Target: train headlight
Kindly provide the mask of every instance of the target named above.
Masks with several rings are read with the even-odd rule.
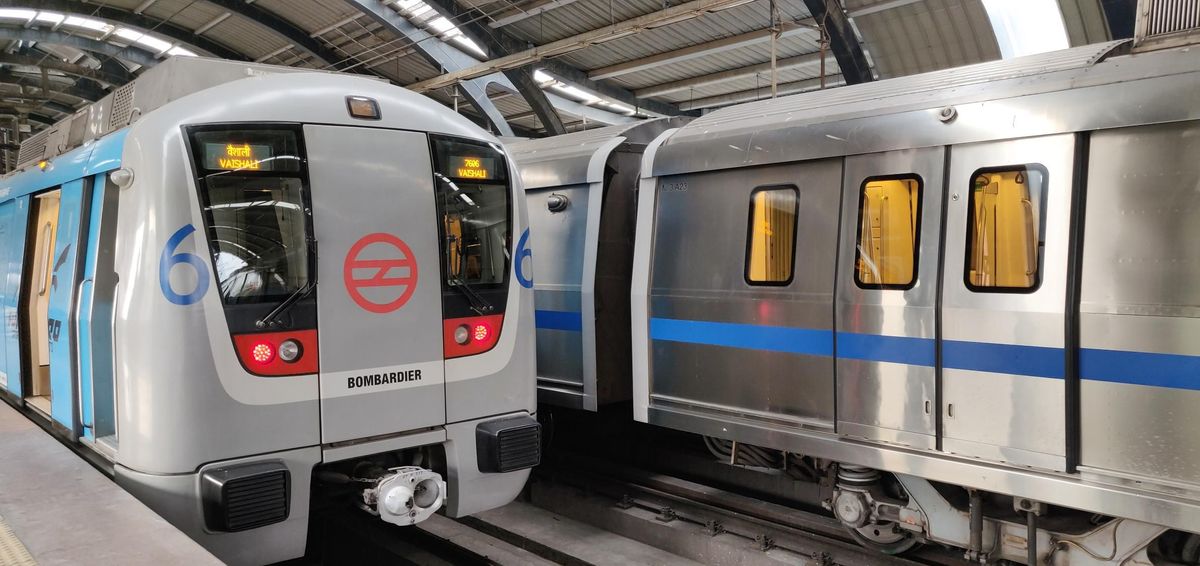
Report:
[[[275,351],[269,343],[265,342],[258,342],[251,348],[251,355],[254,361],[261,364],[268,364],[275,358]]]
[[[478,323],[473,326],[472,335],[473,339],[477,342],[482,342],[486,340],[492,331],[488,325],[482,323]]]
[[[279,345],[278,354],[281,360],[289,363],[294,362],[299,359],[302,354],[302,348],[299,342],[289,339],[284,341]]]
[[[470,339],[471,330],[467,325],[459,325],[454,332],[454,339],[457,344],[462,345],[467,344]]]

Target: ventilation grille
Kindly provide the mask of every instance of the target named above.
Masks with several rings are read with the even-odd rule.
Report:
[[[1197,43],[1200,39],[1200,0],[1139,0],[1135,34],[1135,49],[1140,50],[1149,50],[1176,47]]]
[[[45,156],[45,152],[47,141],[54,128],[48,128],[28,138],[21,143],[17,158],[18,167],[40,160]]]
[[[1152,36],[1161,35],[1200,28],[1200,3],[1195,0],[1150,0],[1149,12],[1147,16],[1146,36]]]
[[[111,131],[122,128],[128,124],[133,108],[135,82],[131,82],[120,87],[113,92],[113,96],[109,122],[109,131]]]
[[[287,471],[280,471],[232,480],[225,484],[225,501],[226,529],[231,532],[249,529],[286,520],[288,513]]]
[[[503,471],[517,470],[537,466],[540,462],[540,426],[535,425],[503,430],[498,434],[498,470]]]

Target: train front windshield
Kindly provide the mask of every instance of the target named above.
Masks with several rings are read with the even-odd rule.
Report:
[[[284,299],[307,285],[310,273],[302,159],[296,132],[288,129],[221,129],[194,132],[193,139],[209,242],[221,296],[226,304],[274,302]]]
[[[444,138],[434,138],[435,174],[435,193],[442,224],[444,271],[447,286],[498,286],[506,282],[510,259],[508,251],[511,236],[509,232],[509,190],[504,155],[494,147],[485,144]]]

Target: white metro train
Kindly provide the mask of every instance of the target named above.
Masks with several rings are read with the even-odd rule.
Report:
[[[683,124],[663,122],[617,127],[513,144],[509,149],[525,181],[535,251],[539,396],[543,401],[587,410],[630,399],[635,420],[707,436],[708,446],[726,462],[749,450],[757,466],[810,466],[827,481],[824,502],[860,542],[894,554],[928,541],[962,547],[971,559],[1046,564],[1149,563],[1151,553],[1200,562],[1200,309],[1197,202],[1200,177],[1200,51],[1194,47],[1131,55],[1125,42],[1116,42],[728,107]]]
[[[455,517],[506,504],[517,495],[540,456],[535,401],[532,291],[518,283],[527,214],[510,163],[495,138],[428,98],[368,78],[195,58],[174,58],[158,65],[99,102],[25,142],[19,151],[23,169],[0,180],[0,298],[6,314],[0,360],[0,392],[112,473],[117,482],[229,564],[276,562],[304,555],[311,497],[329,487],[390,523],[412,524],[439,510]]]

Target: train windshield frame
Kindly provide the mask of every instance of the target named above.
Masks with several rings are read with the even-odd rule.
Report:
[[[495,314],[503,313],[512,266],[512,241],[513,197],[506,155],[498,145],[478,140],[431,134],[430,142],[441,256],[440,267],[446,317],[469,316],[484,311]]]
[[[227,307],[242,305],[265,305],[268,309],[309,287],[315,280],[316,263],[311,244],[313,240],[310,188],[301,127],[295,124],[209,124],[184,128],[192,159],[214,274],[222,302]]]

